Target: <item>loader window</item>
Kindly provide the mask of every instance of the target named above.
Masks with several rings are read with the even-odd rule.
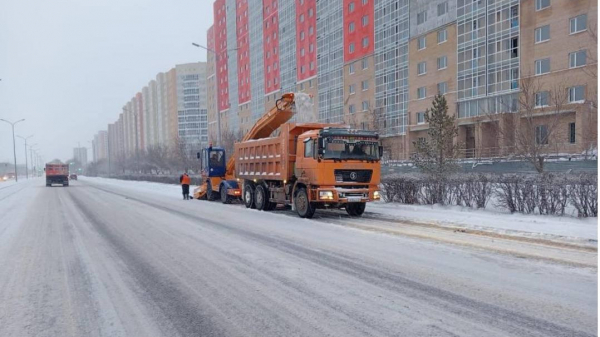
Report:
[[[314,156],[314,140],[312,139],[308,139],[304,141],[304,157],[307,158],[313,158]]]

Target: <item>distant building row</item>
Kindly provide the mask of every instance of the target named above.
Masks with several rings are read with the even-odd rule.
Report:
[[[218,115],[223,126],[231,131],[246,132],[261,115],[272,107],[276,98],[284,92],[304,92],[313,94],[318,111],[313,118],[319,122],[345,123],[358,127],[375,129],[383,136],[386,153],[393,159],[408,159],[415,150],[414,142],[426,136],[428,127],[424,117],[434,95],[440,93],[446,96],[451,114],[458,116],[459,132],[458,141],[465,144],[465,156],[481,156],[487,151],[491,155],[510,152],[510,139],[499,137],[497,124],[505,121],[490,121],[489,114],[514,113],[523,97],[522,79],[534,77],[541,84],[534,94],[539,115],[536,119],[536,138],[561,152],[576,153],[589,146],[590,132],[585,127],[597,124],[597,0],[249,0],[216,0],[213,5],[214,23],[207,33],[208,48],[216,52],[208,52],[207,82],[209,95],[208,116],[210,137],[215,139]],[[548,128],[548,101],[551,90],[559,86],[566,96],[565,106],[557,112],[563,115],[556,133],[549,140],[543,137]]]
[[[207,107],[206,86],[206,62],[199,62],[179,65],[165,73],[160,73],[129,101],[123,107],[117,121],[108,125],[108,130],[99,132],[94,137],[93,145],[94,160],[110,158],[115,159],[133,155],[139,151],[147,151],[153,147],[162,146],[166,147],[181,146],[192,148],[200,148],[208,143]]]

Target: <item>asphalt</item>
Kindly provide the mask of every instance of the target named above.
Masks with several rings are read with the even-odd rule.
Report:
[[[332,223],[294,218],[286,214],[268,213],[203,201],[184,201],[175,196],[149,195],[140,190],[116,187],[92,181],[73,182],[71,186],[46,188],[40,179],[0,188],[0,336],[597,336],[597,269],[576,267],[418,238],[370,231],[343,224],[345,218],[341,215]]]

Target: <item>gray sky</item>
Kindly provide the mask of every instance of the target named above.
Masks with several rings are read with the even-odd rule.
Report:
[[[206,52],[192,46],[190,42],[206,43],[206,31],[212,23],[212,0],[103,0],[97,1],[75,0],[38,1],[24,0],[0,0],[0,118],[11,120],[26,118],[25,122],[17,124],[15,133],[22,136],[34,135],[30,142],[37,144],[46,161],[56,158],[63,160],[71,158],[78,143],[89,148],[88,157],[91,161],[91,141],[95,133],[117,119],[123,105],[160,72],[167,71],[176,64],[206,60]],[[12,139],[10,126],[0,121],[0,162],[12,161]],[[17,138],[17,162],[24,163],[23,141]]]

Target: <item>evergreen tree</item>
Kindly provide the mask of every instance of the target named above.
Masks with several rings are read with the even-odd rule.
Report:
[[[456,171],[459,168],[455,161],[458,156],[459,144],[455,143],[454,139],[458,134],[458,129],[455,123],[457,117],[448,115],[448,108],[446,98],[439,94],[434,97],[431,109],[427,109],[425,113],[425,120],[428,124],[427,139],[415,142],[416,152],[413,157],[416,166],[423,172],[432,176],[436,179],[441,181],[448,175]]]

